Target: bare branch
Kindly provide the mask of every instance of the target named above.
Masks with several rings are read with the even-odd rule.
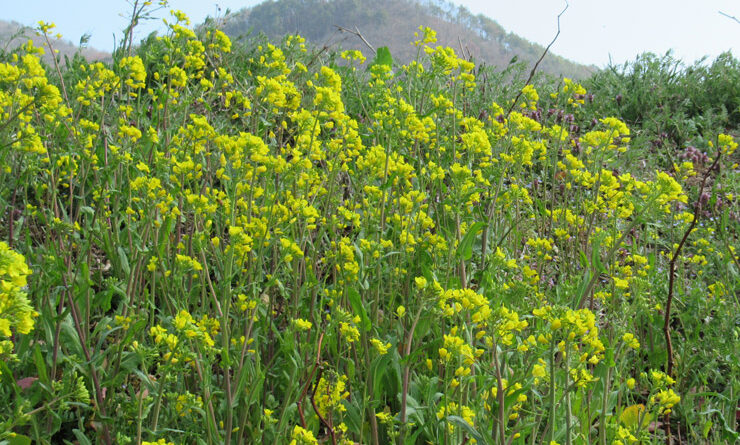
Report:
[[[346,32],[354,35],[360,38],[365,45],[371,50],[372,50],[374,54],[376,51],[374,47],[366,40],[357,27],[355,27],[355,30],[351,30],[338,25],[334,25],[338,30],[342,32]]]
[[[740,19],[737,18],[721,11],[718,11],[719,14],[724,16],[732,20],[733,20],[739,24],[740,24]]]
[[[557,19],[557,32],[552,41],[547,46],[542,54],[533,67],[526,82],[525,81],[525,86],[529,84],[533,77],[539,65],[546,55],[551,47],[556,41],[561,31],[560,26],[560,20],[561,16],[565,13],[569,6],[568,0],[565,0],[565,8],[558,14]],[[521,89],[515,98],[506,114],[507,119],[510,114],[521,96],[522,92]]]

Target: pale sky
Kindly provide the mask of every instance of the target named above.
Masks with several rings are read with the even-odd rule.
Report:
[[[650,51],[661,55],[671,48],[675,56],[689,63],[705,55],[712,59],[724,51],[731,50],[736,58],[740,47],[740,24],[720,14],[719,10],[740,19],[740,0],[569,0],[570,6],[561,19],[561,34],[550,51],[574,61],[604,67],[610,60],[617,65],[631,60],[639,53]],[[0,19],[11,20],[33,26],[40,20],[54,22],[64,38],[76,44],[83,33],[91,33],[90,47],[111,52],[115,35],[120,40],[132,2],[124,0],[0,0]],[[456,0],[452,2],[466,7],[473,13],[487,15],[495,20],[507,30],[544,46],[550,42],[556,33],[556,17],[565,5],[565,0]],[[170,9],[180,9],[190,16],[193,23],[200,23],[208,16],[222,15],[228,7],[234,12],[242,7],[258,4],[258,0],[170,0]],[[154,29],[163,30],[161,19],[144,24],[136,36],[141,39]],[[160,10],[155,14],[159,19],[169,17],[168,10]]]

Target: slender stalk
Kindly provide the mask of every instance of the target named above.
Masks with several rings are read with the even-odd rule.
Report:
[[[86,336],[82,330],[80,317],[70,289],[65,293],[67,294],[68,304],[71,310],[75,328],[79,338],[81,347],[85,356],[87,363],[89,363],[91,377],[92,377],[96,403],[98,410],[103,418],[107,418],[105,404],[102,395],[102,388],[100,384],[100,380],[85,340]],[[102,422],[103,430],[103,439],[106,445],[111,445],[112,443],[107,422]],[[69,287],[66,283],[65,277],[65,287]]]
[[[673,347],[671,339],[670,330],[671,309],[674,295],[676,263],[680,255],[682,249],[691,233],[695,227],[701,214],[702,204],[702,197],[707,180],[719,163],[721,156],[721,150],[718,150],[714,161],[705,174],[700,185],[694,211],[692,222],[684,233],[682,238],[674,252],[669,264],[669,285],[665,311],[663,331],[666,343],[667,356],[666,373],[669,377],[673,376],[674,359],[673,356]],[[664,417],[664,424],[666,436],[666,444],[672,444],[671,424],[670,413],[666,413]]]
[[[498,411],[497,415],[498,437],[499,443],[502,444],[506,443],[505,436],[505,430],[506,424],[504,400],[504,392],[502,375],[498,357],[498,345],[494,343],[492,350],[494,367],[495,367],[497,390],[497,397]]]
[[[548,432],[548,436],[547,443],[552,442],[555,430],[555,409],[556,405],[555,398],[555,347],[555,336],[552,337],[549,354],[550,360],[550,384],[549,403],[550,407],[548,424],[547,428]]]
[[[402,385],[402,397],[400,417],[401,427],[401,431],[399,437],[399,444],[404,444],[405,442],[407,414],[407,400],[409,383],[410,367],[409,359],[414,332],[423,311],[423,305],[417,312],[407,335],[404,353],[405,364]]]
[[[566,445],[571,445],[572,441],[571,435],[572,427],[572,422],[571,415],[572,417],[571,396],[570,386],[569,365],[569,355],[566,347],[566,352],[564,353],[565,375],[565,384],[566,392],[565,396],[566,408],[565,418],[566,428]]]
[[[607,445],[606,426],[606,413],[608,406],[608,399],[612,367],[607,367],[606,376],[604,380],[604,387],[602,395],[602,403],[600,416],[599,435],[601,445]]]

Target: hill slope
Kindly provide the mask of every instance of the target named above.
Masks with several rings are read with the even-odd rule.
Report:
[[[52,62],[46,43],[43,37],[37,35],[34,30],[30,28],[13,21],[11,22],[0,20],[0,50],[9,50],[23,44],[29,39],[33,40],[35,46],[44,48],[46,52],[42,59],[47,63],[51,64]],[[83,57],[90,61],[105,60],[110,59],[110,54],[105,52],[90,48],[80,48],[68,41],[61,39],[52,39],[52,44],[54,49],[59,50],[59,55],[63,61],[65,56],[71,58],[76,52],[80,51]]]
[[[388,46],[395,60],[406,63],[416,56],[416,48],[410,44],[414,39],[414,33],[421,26],[428,26],[437,31],[438,44],[452,47],[459,53],[464,50],[466,56],[470,55],[477,61],[505,68],[515,56],[532,66],[544,51],[544,47],[532,43],[512,33],[508,33],[495,21],[483,15],[474,15],[465,8],[456,6],[443,0],[379,0],[372,2],[357,0],[268,0],[252,8],[244,9],[227,17],[223,30],[233,37],[251,32],[263,32],[271,38],[279,38],[288,33],[302,35],[315,44],[337,44],[346,49],[360,49],[368,55],[369,49],[359,38],[351,34],[338,32],[337,25],[354,31],[356,26],[369,43],[376,46]],[[551,74],[583,79],[598,70],[594,67],[589,67],[572,62],[556,55],[548,54],[540,65],[540,70]]]

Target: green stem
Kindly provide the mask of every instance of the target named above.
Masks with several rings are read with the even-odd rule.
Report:
[[[549,400],[550,404],[548,432],[548,438],[546,443],[552,442],[555,430],[555,404],[556,406],[555,397],[555,336],[552,337],[549,354],[550,356],[550,387]]]
[[[565,372],[565,376],[566,380],[565,384],[566,392],[565,396],[566,408],[566,445],[571,445],[571,427],[572,429],[571,420],[572,413],[571,400],[571,394],[569,388],[570,384],[569,369],[569,355],[566,350],[564,354]]]

